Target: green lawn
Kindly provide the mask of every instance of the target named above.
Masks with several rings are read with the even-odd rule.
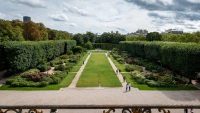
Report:
[[[100,51],[96,50],[91,50],[87,52],[92,53],[106,53],[108,51],[106,50],[98,50]]]
[[[49,85],[46,87],[11,87],[8,85],[3,85],[1,88],[0,86],[0,90],[58,90],[63,87],[68,87],[72,81],[76,74],[77,73],[69,73],[63,80],[60,84],[54,85]]]
[[[108,60],[105,55],[106,54],[100,54],[94,53],[96,54],[91,54],[91,56],[80,78],[77,84],[77,87],[98,87],[100,81],[101,86],[104,87],[121,87],[121,84],[110,64]]]
[[[149,87],[148,85],[144,84],[138,84],[132,77],[129,73],[122,73],[123,76],[126,76],[126,80],[127,82],[131,82],[131,86],[139,89],[140,90],[196,90],[198,89],[193,86],[189,86],[179,87],[169,87],[161,88],[157,87],[159,88],[153,87]]]
[[[89,54],[90,53],[86,53],[80,60],[77,64],[76,66],[82,66],[83,62],[84,61],[85,61],[87,57]]]
[[[73,66],[73,68],[69,71],[72,72],[78,72],[81,66]]]

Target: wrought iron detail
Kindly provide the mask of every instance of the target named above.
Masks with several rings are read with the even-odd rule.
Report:
[[[165,109],[159,108],[158,111],[161,112],[163,111],[163,113],[170,113],[170,111],[168,110],[166,111]]]
[[[123,108],[122,113],[151,113],[151,109],[149,108],[143,108],[145,109],[139,108],[132,108],[131,110],[128,108]]]
[[[112,108],[107,111],[104,110],[103,113],[110,113],[111,111],[115,112],[115,110],[116,109]]]
[[[29,113],[43,113],[42,109],[41,112],[40,112],[36,109],[31,109],[27,112]]]
[[[123,108],[122,111],[122,113],[131,113],[131,111],[127,108]]]
[[[10,111],[14,111],[16,113],[22,113],[22,109],[6,109],[4,112],[1,108],[0,111],[0,113],[8,113]]]

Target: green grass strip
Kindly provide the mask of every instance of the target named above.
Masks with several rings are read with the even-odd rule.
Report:
[[[121,70],[121,72],[126,72],[125,68],[125,64],[121,64],[116,60],[114,59],[112,55],[110,55],[110,57],[113,62],[117,68]],[[128,64],[127,63],[127,65],[128,65]]]
[[[77,87],[98,87],[100,82],[102,87],[121,87],[121,84],[110,64],[108,60],[105,55],[106,54],[100,54],[94,53],[96,54],[92,54],[79,80],[77,84]]]

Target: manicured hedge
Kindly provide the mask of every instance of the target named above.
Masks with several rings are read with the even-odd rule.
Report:
[[[175,71],[189,78],[195,78],[196,76],[196,72],[199,72],[200,70],[200,57],[199,59],[200,53],[200,45],[193,43],[181,43],[161,42],[149,42],[141,41],[129,42],[124,41],[119,43],[119,49],[127,51],[131,53],[132,53],[133,56],[138,57],[144,58],[155,62],[160,62],[166,66],[166,67],[170,68]]]
[[[100,48],[106,50],[112,50],[112,49],[117,47],[118,44],[106,43],[94,43],[93,46],[93,48]]]
[[[70,40],[59,40],[57,41],[49,41],[33,42],[29,41],[17,42],[16,41],[8,42],[0,44],[0,58],[3,58],[0,60],[0,64],[4,65],[5,64],[6,64],[5,69],[11,69],[14,71],[23,71],[29,68],[31,68],[35,67],[39,64],[44,60],[49,60],[61,55],[67,52],[67,50],[69,50],[74,46],[76,46],[76,41]]]

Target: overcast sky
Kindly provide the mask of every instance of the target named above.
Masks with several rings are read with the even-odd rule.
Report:
[[[41,22],[45,24],[45,26],[54,29],[67,31],[71,33],[85,33],[86,31],[90,31],[96,33],[108,32],[113,31],[117,31],[121,33],[127,33],[134,32],[138,29],[146,29],[150,32],[155,31],[161,32],[167,29],[180,29],[186,32],[194,32],[200,30],[200,0],[0,0],[0,19],[10,20],[17,19],[22,20],[23,16],[30,16],[33,22]]]

